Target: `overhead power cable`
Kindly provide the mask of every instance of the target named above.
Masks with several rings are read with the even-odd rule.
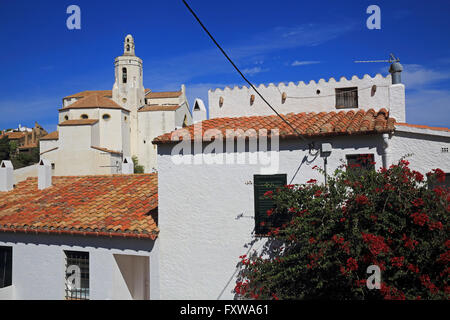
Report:
[[[236,65],[222,48],[212,35],[204,25],[196,14],[191,8],[185,0],[182,0],[185,5],[203,29],[226,58],[232,65],[240,75],[250,86],[258,95],[281,120],[285,123],[296,133],[305,141],[307,141],[299,131],[294,127],[274,108],[270,104],[262,95],[256,88],[245,76]]]

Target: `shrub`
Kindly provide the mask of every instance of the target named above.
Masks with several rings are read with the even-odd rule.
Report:
[[[267,255],[253,253],[250,257],[241,256],[241,268],[235,290],[238,298],[266,299],[448,299],[450,292],[449,281],[450,241],[447,236],[449,229],[448,219],[450,194],[448,189],[442,186],[430,187],[445,180],[445,175],[439,168],[427,174],[427,179],[420,173],[410,169],[408,161],[403,160],[387,169],[362,171],[339,168],[327,181],[327,185],[319,185],[313,179],[304,185],[286,186],[267,196],[272,198],[278,207],[272,214],[288,212],[293,216],[289,223],[269,232],[266,246],[272,248],[276,242],[280,244],[275,254]],[[371,265],[377,265],[381,270],[381,289],[368,289],[366,285],[367,269]]]

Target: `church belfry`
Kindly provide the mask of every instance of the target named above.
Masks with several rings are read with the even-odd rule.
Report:
[[[128,34],[125,38],[124,43],[123,55],[119,56],[115,59],[115,81],[112,92],[112,96],[113,100],[124,108],[130,111],[130,127],[131,131],[130,136],[130,147],[131,155],[137,155],[137,149],[138,117],[137,110],[145,104],[145,90],[143,84],[143,64],[141,59],[135,55],[135,44],[132,35]]]
[[[135,49],[134,40],[132,36],[130,34],[126,36],[124,43],[124,55],[130,55],[134,56],[135,54]]]

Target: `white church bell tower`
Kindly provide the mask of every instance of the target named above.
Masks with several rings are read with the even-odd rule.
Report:
[[[137,110],[145,104],[145,90],[143,84],[143,66],[142,61],[139,57],[135,56],[135,46],[133,37],[130,34],[125,37],[124,44],[124,54],[115,59],[115,81],[112,92],[112,96],[113,100],[124,108],[130,111],[130,119],[126,119],[130,122],[130,147],[131,155],[137,155],[138,151],[138,117]]]

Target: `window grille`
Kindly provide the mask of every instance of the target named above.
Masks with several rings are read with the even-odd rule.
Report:
[[[12,284],[12,247],[8,247],[0,246],[0,288],[2,288],[13,285]]]
[[[65,251],[66,258],[66,262],[65,266],[66,270],[65,293],[65,300],[89,300],[89,252]]]
[[[337,88],[335,89],[336,101],[336,108],[338,109],[349,108],[358,108],[358,88],[356,87],[350,87],[346,88]]]

